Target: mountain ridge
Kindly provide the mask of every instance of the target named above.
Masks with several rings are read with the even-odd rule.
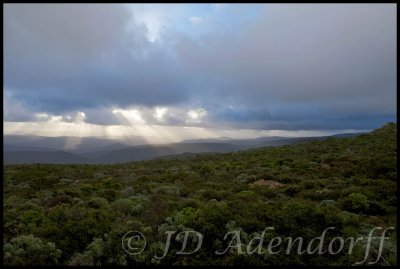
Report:
[[[364,133],[344,133],[331,136],[313,137],[281,137],[277,136],[265,137],[261,137],[253,139],[233,139],[226,137],[221,137],[216,139],[200,139],[186,140],[175,143],[165,144],[156,144],[134,145],[124,144],[117,140],[92,138],[63,137],[46,139],[46,137],[40,137],[37,139],[31,135],[26,138],[31,142],[24,141],[23,143],[5,143],[3,152],[4,162],[8,164],[17,163],[68,163],[72,164],[91,163],[107,164],[146,160],[163,157],[186,154],[229,152],[254,148],[280,146],[300,143],[311,140],[322,140],[331,137],[350,137],[359,135]],[[84,144],[71,149],[66,149],[64,144],[69,141],[72,143],[78,139],[82,140]],[[23,137],[13,138],[23,142]]]

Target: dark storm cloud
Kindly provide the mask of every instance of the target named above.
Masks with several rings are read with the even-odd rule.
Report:
[[[214,96],[216,87],[220,96],[224,96],[224,101],[232,105],[244,105],[243,109],[231,110],[218,113],[221,119],[229,118],[234,121],[259,121],[259,117],[266,119],[261,128],[268,128],[272,125],[278,128],[300,128],[329,128],[352,125],[370,128],[381,119],[395,120],[396,102],[396,11],[394,5],[270,5],[265,8],[265,13],[245,32],[241,33],[239,42],[232,38],[223,40],[212,38],[203,43],[208,44],[203,50],[196,48],[197,44],[185,38],[186,46],[178,47],[184,60],[189,63],[194,72],[208,72],[214,75],[217,86],[209,90],[209,94]],[[353,118],[358,120],[347,120]]]
[[[271,5],[266,7],[264,15],[246,32],[241,34],[240,42],[228,37],[224,40],[212,38],[203,43],[208,44],[201,50],[189,40],[184,40],[187,44],[180,49],[182,57],[190,64],[194,71],[211,73],[220,79],[220,89],[231,96],[239,95],[242,103],[243,98],[256,104],[273,101],[323,102],[361,98],[360,102],[364,102],[364,98],[387,100],[394,100],[396,83],[396,11],[394,5]],[[383,109],[388,109],[385,102]],[[395,110],[393,105],[390,112]]]
[[[86,111],[88,122],[110,124],[115,122],[111,111],[104,111],[108,107],[128,107],[134,105],[151,107],[161,105],[202,107],[208,111],[208,122],[203,122],[203,126],[230,126],[263,129],[307,129],[374,128],[389,120],[396,120],[396,6],[391,4],[333,5],[272,5],[252,6],[245,11],[249,15],[245,23],[237,19],[240,6],[209,14],[210,22],[218,20],[219,26],[214,28],[205,18],[200,27],[210,27],[196,36],[170,25],[160,34],[160,41],[152,43],[146,38],[147,26],[139,23],[124,5],[6,5],[4,15],[4,64],[5,91],[12,91],[14,99],[20,102],[20,106],[36,111],[50,112],[54,114],[75,111]],[[165,124],[185,124],[184,120],[171,117]],[[224,21],[229,27],[220,26]],[[8,114],[7,119],[16,119]]]
[[[179,70],[179,64],[174,64],[173,60],[159,48],[152,46],[145,37],[146,29],[144,25],[135,24],[130,28],[131,13],[122,5],[44,5],[5,5],[5,87],[13,89],[14,95],[30,105],[55,112],[78,108],[89,108],[105,105],[155,104],[159,102],[170,103],[178,101],[185,97],[185,79],[183,70]]]

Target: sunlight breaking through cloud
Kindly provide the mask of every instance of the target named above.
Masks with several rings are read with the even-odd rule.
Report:
[[[117,109],[112,110],[113,114],[119,114],[123,116],[129,123],[133,125],[138,124],[144,124],[145,122],[145,121],[142,117],[140,112],[136,109],[129,110]]]
[[[198,123],[202,122],[203,118],[205,118],[207,115],[208,114],[206,110],[202,108],[198,108],[200,109],[190,110],[187,113],[187,115],[188,117],[186,121],[188,123]]]
[[[64,122],[49,121],[45,122],[4,122],[4,135],[34,135],[54,137],[57,136],[67,136],[86,137],[84,136],[111,138],[128,138],[136,136],[141,136],[145,139],[146,143],[168,143],[177,142],[188,139],[229,137],[233,139],[240,139],[255,138],[267,136],[298,137],[323,136],[341,133],[347,133],[364,132],[370,130],[359,130],[353,129],[324,131],[324,130],[319,131],[299,130],[295,131],[277,130],[258,130],[242,129],[238,130],[232,129],[217,129],[197,127],[135,124],[130,126],[124,125],[98,125],[81,122]],[[68,146],[79,143],[79,140],[73,140]]]
[[[164,107],[156,107],[154,111],[154,115],[153,113],[154,118],[161,122],[164,121],[164,118],[168,111],[168,108]]]

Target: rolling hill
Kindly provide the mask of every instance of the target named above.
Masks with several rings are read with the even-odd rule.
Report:
[[[22,136],[5,136],[4,141],[4,159],[6,164],[17,163],[64,163],[68,164],[93,163],[106,164],[145,160],[176,155],[216,152],[222,153],[261,147],[271,147],[301,143],[306,141],[315,140],[324,140],[331,136],[315,137],[296,137],[292,138],[282,137],[262,137],[254,139],[233,139],[225,137],[209,139],[199,139],[185,140],[178,143],[146,145],[133,145],[128,143],[141,141],[134,136],[132,139],[118,140],[90,137],[83,138],[73,137],[40,137],[28,136],[25,138]],[[350,137],[360,135],[360,133],[352,133],[348,134],[340,134],[332,137]]]
[[[73,154],[69,152],[61,151],[6,151],[2,154],[4,154],[4,164],[20,164],[43,163],[66,164],[77,164],[92,163],[91,160],[78,155]]]

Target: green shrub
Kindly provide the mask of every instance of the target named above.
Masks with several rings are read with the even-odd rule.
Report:
[[[40,238],[35,237],[35,236],[31,234],[29,235],[21,235],[17,237],[11,239],[10,243],[4,244],[4,264],[7,265],[17,266],[26,265],[30,266],[35,265],[57,265],[59,259],[61,255],[61,250],[57,249],[54,243],[46,241]]]
[[[348,211],[357,213],[362,211],[366,211],[368,209],[369,205],[368,198],[364,195],[360,193],[351,193],[343,202],[343,208]]]
[[[302,186],[306,189],[310,189],[314,188],[315,184],[315,182],[310,180],[308,180],[303,182],[302,181]]]
[[[301,188],[299,186],[295,185],[291,185],[287,186],[284,190],[284,193],[288,195],[293,197],[294,196],[300,192]]]
[[[253,175],[242,174],[238,175],[236,179],[237,183],[244,184],[246,184],[252,182],[256,180],[256,177]]]
[[[108,201],[104,198],[100,197],[92,197],[88,202],[88,206],[92,208],[98,209],[107,208],[109,205]]]

